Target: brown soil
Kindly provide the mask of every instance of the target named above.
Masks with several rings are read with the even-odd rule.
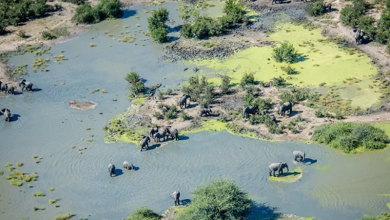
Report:
[[[67,104],[72,108],[74,108],[80,110],[90,110],[95,108],[98,104],[90,101],[72,100],[74,101],[71,101]]]

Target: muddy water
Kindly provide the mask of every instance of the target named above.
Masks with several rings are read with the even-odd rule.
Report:
[[[251,218],[255,219],[276,213],[291,213],[308,217],[313,216],[323,219],[354,219],[366,214],[377,214],[387,210],[386,203],[390,202],[390,198],[381,195],[390,193],[390,175],[389,162],[384,162],[390,154],[390,149],[359,155],[347,155],[316,144],[268,142],[234,136],[224,132],[214,134],[205,132],[188,135],[180,141],[142,153],[132,144],[107,144],[103,142],[104,133],[102,129],[109,119],[124,111],[130,104],[127,98],[126,83],[123,79],[128,72],[134,70],[147,80],[146,85],[161,83],[167,87],[174,88],[193,73],[182,71],[187,66],[182,63],[169,63],[160,60],[163,46],[145,41],[146,37],[140,32],[133,44],[117,42],[119,32],[128,30],[133,34],[138,29],[146,31],[147,26],[145,9],[150,11],[157,6],[137,6],[126,12],[125,19],[104,22],[94,26],[90,32],[76,39],[56,45],[51,51],[56,56],[62,51],[69,60],[50,64],[48,73],[30,73],[26,78],[36,84],[41,91],[21,94],[0,99],[0,107],[9,107],[14,115],[12,124],[0,121],[0,164],[23,162],[24,166],[18,169],[24,172],[38,172],[38,182],[25,183],[20,187],[11,186],[4,178],[9,172],[2,165],[0,169],[6,173],[0,180],[0,219],[53,219],[56,215],[71,212],[77,214],[77,218],[100,219],[121,219],[143,205],[153,208],[157,212],[162,212],[173,204],[169,194],[179,188],[184,200],[191,199],[191,192],[199,185],[216,178],[234,179],[256,202]],[[288,184],[267,181],[269,162],[288,161],[291,170],[297,167],[291,161],[291,152],[295,149],[305,150],[311,162],[303,166],[305,173],[300,181]],[[139,167],[137,171],[130,172],[118,170],[118,176],[110,179],[106,166],[113,162],[118,168],[125,159]],[[79,111],[68,107],[67,102],[74,99],[90,100],[99,103],[96,109],[88,111]],[[14,57],[9,61],[9,65],[31,64],[34,58],[31,54]],[[180,22],[176,4],[165,4],[176,22],[172,28]],[[49,204],[49,199],[60,198],[58,209]],[[47,197],[37,198],[31,194],[40,191],[44,192]],[[42,162],[36,165],[32,155],[43,157]],[[107,90],[107,94],[90,92],[97,88]],[[33,211],[33,207],[45,207],[44,211]],[[79,147],[88,148],[81,154],[77,151]],[[98,47],[90,48],[89,43],[94,43]],[[50,187],[55,188],[53,192],[48,191]],[[111,38],[105,32],[115,35]]]

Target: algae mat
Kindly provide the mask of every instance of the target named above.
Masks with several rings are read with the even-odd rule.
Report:
[[[266,40],[278,43],[287,41],[293,44],[299,54],[298,62],[289,65],[298,71],[298,74],[288,75],[280,68],[288,66],[284,63],[278,63],[272,59],[272,47],[254,47],[238,52],[222,62],[216,59],[208,60],[196,61],[196,65],[205,66],[211,68],[215,71],[215,74],[227,74],[232,77],[232,82],[235,83],[239,82],[243,75],[250,72],[254,73],[257,81],[268,81],[275,77],[282,76],[287,79],[288,83],[296,86],[308,88],[318,88],[320,84],[324,84],[327,88],[332,87],[337,89],[342,99],[351,100],[351,105],[355,107],[368,108],[378,102],[380,95],[379,90],[374,87],[372,78],[370,77],[378,73],[378,69],[372,64],[370,58],[363,54],[351,49],[341,48],[327,38],[322,36],[319,29],[309,30],[300,25],[288,24],[284,24],[276,27],[274,32]],[[216,78],[212,79],[215,84],[220,84],[220,80]]]
[[[302,178],[303,174],[303,170],[299,168],[296,169],[289,172],[285,172],[283,176],[278,176],[276,177],[272,176],[268,178],[271,181],[279,182],[290,183],[295,182]]]

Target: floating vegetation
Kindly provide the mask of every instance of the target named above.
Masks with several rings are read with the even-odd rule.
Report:
[[[0,176],[3,176],[4,175],[4,171],[0,171]]]
[[[41,211],[46,209],[43,207],[34,207],[34,209],[33,207],[34,211],[38,211],[41,210]]]
[[[88,45],[90,46],[88,47],[95,47],[98,46],[92,43]]]
[[[37,159],[39,157],[36,155],[31,156],[34,158],[32,159]]]
[[[140,24],[136,24],[136,27],[140,27]]]
[[[273,177],[274,176],[267,178],[271,181],[282,182],[288,183],[295,182],[300,179],[302,178],[302,173],[303,173],[302,169],[298,168],[298,169],[293,170],[289,172],[284,172],[284,174],[283,176]]]
[[[40,58],[35,58],[34,65],[33,63],[33,68],[37,69],[41,69],[42,73],[44,71],[48,72],[47,68],[46,70],[45,68],[49,65],[47,64],[51,61],[47,58],[44,59]]]
[[[64,56],[65,55],[60,54],[60,55],[53,57],[57,60],[55,60],[56,62],[65,61],[69,59]]]
[[[54,204],[55,202],[55,200],[49,200],[49,204]]]
[[[38,50],[39,48],[39,46],[35,45],[27,45],[23,47],[19,47],[17,51],[13,54],[16,55],[22,55],[26,53],[33,53],[33,52]]]
[[[9,180],[10,180],[11,185],[16,186],[23,186],[22,181],[29,182],[32,180],[36,181],[37,179],[37,175],[34,173],[33,173],[30,175],[28,175],[20,171],[16,170],[14,170],[4,179]]]
[[[56,216],[55,219],[56,220],[69,220],[75,215],[72,213],[67,213],[65,214]]]
[[[31,194],[35,197],[45,197],[46,195],[44,193],[40,191],[40,192],[35,193]]]
[[[42,56],[44,54],[51,54],[49,52],[51,49],[51,47],[46,47],[48,48],[41,49],[35,52],[35,56]]]
[[[101,93],[107,93],[107,92],[104,88],[103,90],[102,88]]]
[[[14,74],[27,75],[27,64],[23,64],[25,65],[19,65],[12,69],[11,70],[11,74],[14,75]]]
[[[131,43],[135,41],[135,36],[133,33],[132,35],[124,36],[121,40],[122,42]]]
[[[11,163],[8,163],[4,166],[5,168],[12,167],[12,164]]]
[[[92,94],[96,92],[99,92],[100,90],[101,89],[97,88],[95,89],[91,92]]]
[[[125,26],[122,27],[126,29],[129,27],[125,25]]]
[[[23,166],[23,163],[22,162],[18,162],[17,161],[16,166],[19,167]]]
[[[55,189],[53,188],[49,188],[49,191],[53,192]]]
[[[1,61],[5,63],[7,63],[9,59],[11,56],[9,53],[3,53],[1,54],[0,55],[0,61]]]

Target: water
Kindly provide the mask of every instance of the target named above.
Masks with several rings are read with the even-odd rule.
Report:
[[[69,60],[50,64],[48,73],[31,73],[25,78],[38,86],[41,91],[0,98],[0,108],[8,107],[16,117],[10,124],[0,120],[0,164],[23,162],[24,166],[18,169],[26,173],[37,172],[39,177],[37,182],[26,183],[20,187],[11,186],[7,180],[0,178],[0,219],[5,220],[25,218],[34,219],[53,219],[56,215],[71,212],[77,214],[77,218],[100,219],[122,219],[141,206],[147,206],[160,213],[174,204],[169,194],[179,188],[183,199],[191,199],[191,193],[197,186],[216,178],[234,179],[241,188],[247,191],[258,205],[253,211],[251,219],[257,219],[265,213],[289,213],[305,216],[313,216],[323,219],[355,219],[367,214],[377,214],[387,210],[386,203],[390,202],[390,198],[380,195],[390,193],[390,174],[389,163],[384,161],[390,154],[390,149],[357,155],[346,155],[326,147],[313,144],[309,145],[298,142],[267,142],[234,136],[226,132],[212,133],[203,132],[189,135],[181,141],[171,143],[161,148],[141,153],[134,145],[125,143],[107,144],[103,142],[104,132],[102,128],[109,119],[125,111],[130,105],[124,77],[129,71],[136,71],[147,80],[146,85],[161,83],[168,88],[174,88],[194,73],[182,71],[185,67],[194,68],[182,62],[172,63],[161,61],[163,46],[141,40],[147,37],[137,33],[135,42],[131,44],[115,41],[103,33],[108,31],[118,39],[119,32],[128,30],[134,34],[135,24],[140,24],[141,33],[147,29],[145,9],[149,11],[157,6],[136,6],[126,12],[125,19],[104,22],[93,26],[90,32],[70,41],[54,46],[51,51],[54,55],[59,55],[61,50]],[[294,149],[304,150],[309,158],[317,162],[302,166],[305,171],[301,181],[288,184],[267,181],[269,163],[287,161],[292,171],[296,166],[291,162]],[[108,177],[107,164],[114,163],[119,169],[124,160],[128,160],[138,167],[137,171],[126,171],[114,178]],[[74,99],[90,100],[99,103],[95,110],[81,111],[69,108],[67,103]],[[20,65],[25,63],[32,64],[33,55],[13,56],[8,64]],[[180,21],[176,3],[164,4],[168,8],[177,25]],[[60,198],[58,209],[49,204],[49,199]],[[42,198],[33,197],[32,193],[43,191],[47,196]],[[32,155],[43,156],[42,162],[36,165]],[[97,88],[107,90],[107,94],[90,92]],[[33,211],[33,206],[44,207],[45,211]],[[77,153],[79,147],[88,148],[81,154]],[[94,43],[98,47],[90,48],[89,43]],[[2,165],[1,169],[7,175],[8,171]],[[55,188],[53,192],[48,191],[50,187]]]

